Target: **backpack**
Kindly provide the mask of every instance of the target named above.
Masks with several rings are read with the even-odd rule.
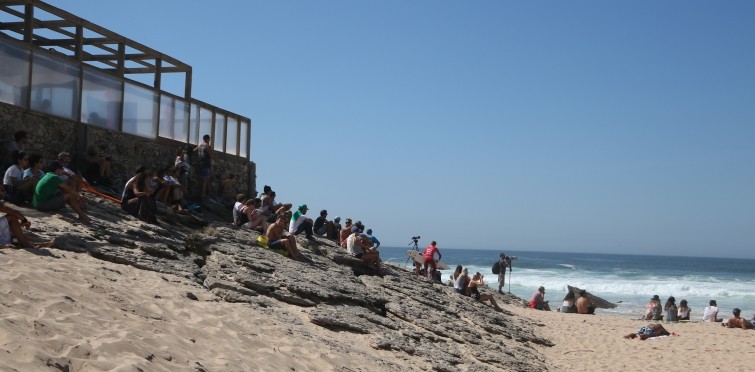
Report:
[[[500,265],[498,261],[497,261],[493,264],[492,269],[492,273],[495,274],[499,274],[500,272]]]

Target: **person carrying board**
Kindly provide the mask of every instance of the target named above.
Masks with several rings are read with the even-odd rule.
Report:
[[[425,248],[424,253],[424,264],[425,274],[427,278],[434,277],[437,266],[434,257],[435,253],[439,254],[438,255],[438,261],[440,261],[442,256],[440,252],[436,246],[436,241],[432,241],[430,245]],[[429,269],[430,265],[432,268],[432,273]]]

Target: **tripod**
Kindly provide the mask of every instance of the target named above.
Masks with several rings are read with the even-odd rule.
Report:
[[[413,244],[413,250],[419,252],[418,241],[418,239],[414,238],[412,238],[412,242],[411,242],[407,245],[412,246]],[[411,257],[408,257],[406,262],[405,265],[406,267],[411,259],[413,261]],[[416,265],[415,266],[416,268]]]

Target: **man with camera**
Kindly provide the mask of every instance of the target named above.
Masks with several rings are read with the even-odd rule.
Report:
[[[498,276],[498,284],[499,282],[498,293],[503,294],[502,288],[505,287],[506,269],[508,267],[510,273],[512,268],[511,263],[511,258],[506,256],[505,253],[501,253],[500,258],[498,263],[499,267]]]

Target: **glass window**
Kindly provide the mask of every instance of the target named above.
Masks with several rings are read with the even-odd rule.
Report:
[[[33,55],[31,96],[31,109],[73,120],[78,120],[79,77],[80,71],[78,66],[63,60],[51,57],[36,51]]]
[[[86,69],[84,69],[84,77],[82,87],[82,99],[81,122],[99,126],[114,130],[119,130],[122,91],[120,79]]]
[[[192,103],[190,107],[189,128],[189,143],[196,145],[200,143],[199,136],[199,105]]]
[[[216,113],[215,120],[215,134],[213,140],[213,149],[220,151],[224,151],[225,131],[225,115]]]
[[[126,83],[124,89],[123,132],[149,138],[155,138],[157,134],[157,119],[156,115],[157,101],[157,94],[150,90],[130,83]]]
[[[29,69],[29,51],[13,44],[0,41],[0,101],[18,106],[27,107],[27,96]]]
[[[240,129],[239,140],[240,141],[239,148],[239,156],[243,157],[248,158],[250,153],[250,148],[248,142],[248,136],[250,125],[250,123],[246,121],[241,121],[240,125]]]
[[[203,142],[204,135],[208,135],[212,136],[212,112],[208,109],[200,107],[199,112],[199,120],[198,139],[197,143]]]
[[[167,95],[162,95],[161,100],[160,112],[159,135],[162,137],[168,138],[184,142],[188,140],[188,127],[187,116],[185,110],[186,106],[185,102]]]
[[[238,119],[229,117],[227,121],[226,138],[226,147],[225,152],[230,154],[237,155],[237,141]]]

